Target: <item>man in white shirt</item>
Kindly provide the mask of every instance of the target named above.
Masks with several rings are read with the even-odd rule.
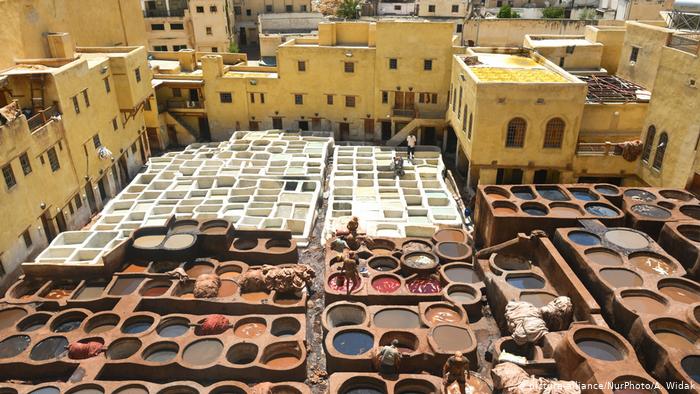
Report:
[[[406,140],[408,148],[408,159],[412,161],[413,161],[414,157],[416,141],[416,139],[415,135],[411,134],[409,134]]]

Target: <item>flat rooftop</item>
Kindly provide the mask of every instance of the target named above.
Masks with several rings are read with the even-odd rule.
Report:
[[[481,82],[507,82],[530,83],[550,83],[548,82],[562,83],[569,81],[563,76],[528,57],[509,54],[483,53],[477,53],[475,57],[470,55],[464,62],[469,66],[471,70]],[[476,57],[477,61],[471,60]]]
[[[531,37],[531,43],[537,47],[550,47],[573,46],[589,46],[596,45],[596,43],[593,43],[583,38],[555,38]]]

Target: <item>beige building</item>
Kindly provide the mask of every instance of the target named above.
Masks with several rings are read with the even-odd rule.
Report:
[[[227,0],[142,0],[142,6],[148,40],[148,49],[154,51],[177,51],[183,49],[193,49],[204,52],[228,52],[232,41],[234,20],[233,11]]]
[[[250,45],[257,46],[259,41],[258,36],[258,17],[263,14],[282,13],[304,13],[312,11],[312,5],[310,0],[232,0],[235,18],[235,33],[239,47],[244,48]]]

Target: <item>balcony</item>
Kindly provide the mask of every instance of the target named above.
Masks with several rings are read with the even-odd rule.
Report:
[[[203,101],[191,101],[170,99],[166,101],[164,110],[199,110],[204,109],[204,105]],[[163,112],[163,108],[159,108],[159,112]]]
[[[52,117],[59,116],[60,114],[56,106],[50,106],[32,116],[27,119],[28,125],[31,133],[48,123],[52,121]]]
[[[163,9],[148,9],[144,11],[144,17],[147,18],[171,17],[184,17],[185,9],[169,9],[171,10]]]
[[[578,143],[576,150],[576,155],[583,156],[621,156],[623,151],[621,147],[616,143],[605,142],[607,143]]]
[[[392,116],[397,117],[415,118],[417,113],[416,109],[414,108],[407,109],[399,108],[392,108]]]

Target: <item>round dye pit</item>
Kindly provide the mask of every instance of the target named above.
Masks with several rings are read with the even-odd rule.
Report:
[[[504,201],[494,201],[492,204],[494,214],[498,216],[505,216],[515,214],[518,210],[518,206],[510,202]]]
[[[43,361],[57,358],[62,356],[67,352],[68,340],[64,337],[51,337],[43,340],[33,347],[30,353],[30,359],[37,361]]]
[[[381,256],[372,258],[368,262],[368,266],[373,269],[377,271],[383,272],[392,271],[398,268],[399,264],[397,260],[391,257],[385,256]]]
[[[163,363],[168,362],[174,359],[177,355],[179,349],[177,344],[169,342],[165,343],[157,343],[151,346],[144,351],[143,355],[143,359],[146,361],[158,363]]]
[[[167,284],[162,283],[158,283],[150,285],[150,284],[145,285],[144,289],[141,290],[141,295],[147,297],[158,297],[164,295],[168,291],[171,286],[171,282],[167,282]]]
[[[343,391],[342,394],[385,394],[388,392],[385,390],[380,389],[370,386],[357,386],[359,387],[354,387]]]
[[[511,255],[505,254],[495,254],[493,259],[495,266],[503,270],[509,271],[516,270],[529,270],[531,267],[530,260],[522,256]]]
[[[439,293],[442,288],[439,280],[432,278],[427,278],[417,277],[406,282],[406,286],[411,293],[422,294],[430,294]]]
[[[639,294],[631,294],[627,296],[623,295],[622,302],[625,307],[639,314],[659,315],[665,312],[667,308],[665,304],[652,296],[647,296]]]
[[[234,329],[234,335],[235,335],[241,338],[255,338],[260,336],[264,334],[267,330],[267,326],[265,320],[260,318],[249,318],[241,320],[237,323]]]
[[[458,265],[452,266],[444,268],[444,273],[447,278],[451,281],[461,283],[477,283],[481,281],[476,272],[471,268],[467,266]]]
[[[556,203],[551,203],[550,206],[550,211],[552,215],[563,218],[573,218],[578,217],[583,215],[582,211],[576,206],[572,204]]]
[[[521,205],[521,210],[531,216],[546,216],[548,212],[547,208],[544,205],[536,203],[527,203]]]
[[[593,215],[601,217],[614,217],[618,215],[618,211],[612,207],[606,204],[594,203],[592,204],[587,204],[585,207],[586,211]]]
[[[66,298],[70,296],[73,291],[74,288],[54,288],[50,290],[49,291],[49,292],[42,296],[43,298],[48,299],[56,300]]]
[[[463,328],[449,325],[436,326],[432,331],[432,336],[440,350],[444,352],[448,352],[463,351],[469,348],[472,344],[472,340],[468,330]]]
[[[183,221],[181,222],[176,222],[173,226],[171,230],[174,233],[190,233],[195,232],[198,230],[199,226],[197,222],[195,221]]]
[[[48,387],[43,387],[32,391],[28,394],[60,394],[60,390],[56,387],[50,386],[46,386]]]
[[[290,348],[287,352],[283,351],[264,358],[266,359],[262,362],[269,368],[276,369],[288,369],[292,368],[298,364],[301,358],[297,355],[292,353],[294,351]]]
[[[246,293],[241,293],[241,298],[249,302],[262,302],[260,301],[265,300],[269,299],[270,295],[270,294],[266,292],[244,292]]]
[[[638,253],[629,256],[628,259],[631,265],[643,272],[660,276],[668,276],[675,272],[676,268],[673,263],[663,256],[652,253]]]
[[[336,350],[342,354],[354,356],[363,354],[369,351],[373,346],[374,337],[369,333],[362,331],[346,331],[337,334],[333,339],[333,345]]]
[[[642,204],[638,204],[631,207],[630,210],[638,215],[647,217],[655,219],[666,219],[671,217],[671,212],[664,208],[659,207],[654,205]]]
[[[633,272],[625,269],[606,268],[599,271],[601,278],[607,282],[612,288],[631,287],[638,287],[643,284],[643,280],[640,276]]]
[[[690,225],[682,225],[677,227],[678,232],[687,238],[694,242],[700,242],[700,226]]]
[[[557,297],[548,293],[535,292],[533,293],[521,293],[520,297],[520,301],[527,302],[538,308],[546,305]]]
[[[640,379],[635,377],[626,377],[619,380],[613,382],[612,390],[613,394],[657,394],[660,392],[653,388],[654,384],[645,380]],[[646,387],[650,388],[648,391]]]
[[[403,354],[415,352],[418,347],[419,343],[418,338],[414,334],[405,332],[386,332],[381,336],[379,343],[379,347],[384,346],[390,345],[394,340],[398,341],[397,349]]]
[[[96,385],[83,385],[68,392],[67,394],[103,394],[105,391],[100,387]]]
[[[697,344],[696,339],[691,339],[685,336],[673,331],[668,330],[661,330],[657,331],[654,331],[654,335],[656,338],[662,345],[673,348],[679,349],[698,348]]]
[[[519,289],[539,289],[544,288],[545,284],[544,280],[534,275],[516,275],[518,276],[511,275],[506,278],[506,282],[510,285]]]
[[[700,356],[690,356],[685,358],[681,362],[681,366],[683,369],[696,383],[700,383]]]
[[[0,359],[12,358],[18,355],[24,351],[28,348],[31,341],[29,336],[23,335],[18,335],[7,338],[0,343]]]
[[[402,249],[405,254],[413,252],[425,252],[430,253],[433,249],[431,244],[427,242],[423,241],[415,240],[411,240],[413,241],[408,241],[403,244]]]
[[[126,334],[138,334],[144,332],[150,328],[154,321],[153,317],[147,316],[136,316],[128,319],[121,327],[121,331]]]
[[[183,361],[192,365],[200,366],[209,364],[217,360],[223,351],[223,345],[221,341],[214,339],[205,339],[194,342],[186,347],[183,353]]]
[[[273,321],[271,327],[270,331],[273,336],[280,337],[288,337],[296,335],[300,331],[301,327],[300,323],[297,319],[290,317],[281,317]]]
[[[608,196],[612,195],[616,195],[619,193],[619,189],[613,186],[609,185],[596,185],[594,188],[596,191],[604,195],[608,195]]]
[[[434,239],[437,243],[442,242],[466,242],[467,238],[464,232],[458,229],[441,229],[436,232],[433,236]]]
[[[660,292],[675,301],[687,304],[691,304],[696,302],[700,302],[700,293],[686,286],[680,285],[670,285],[661,287],[659,288]]]
[[[210,263],[200,262],[189,264],[185,266],[185,271],[189,277],[195,279],[199,276],[205,274],[210,274],[214,272],[214,265]]]
[[[521,187],[512,187],[511,189],[511,193],[516,197],[523,200],[531,200],[535,199],[535,196],[531,188],[527,187]]]
[[[597,201],[598,197],[589,191],[584,189],[570,189],[571,194],[577,199],[583,201]]]
[[[101,297],[105,288],[105,284],[87,284],[79,290],[74,299],[79,300],[95,299]]]
[[[461,314],[457,311],[452,308],[444,306],[432,306],[427,309],[425,313],[426,319],[430,322],[434,324],[447,323],[452,323],[457,322],[461,320]]]
[[[330,288],[335,291],[340,292],[348,292],[348,281],[349,283],[350,291],[354,291],[360,288],[362,282],[360,278],[348,279],[343,275],[339,273],[335,273],[330,276],[328,282]]]
[[[622,194],[626,197],[632,198],[636,200],[648,202],[656,200],[656,196],[652,193],[641,189],[628,189]]]
[[[180,262],[168,261],[159,261],[157,262],[153,262],[148,270],[153,273],[165,273],[173,270],[179,267],[181,264]]]
[[[85,327],[85,332],[92,334],[97,334],[106,332],[116,327],[120,320],[119,315],[107,314],[91,318],[87,323]]]
[[[392,249],[385,248],[381,246],[375,246],[377,247],[372,247],[370,250],[373,255],[378,256],[388,256],[392,255],[393,251]]]
[[[448,296],[458,303],[470,303],[475,301],[476,297],[473,293],[459,289],[460,288],[455,288],[455,290],[451,290],[448,292]]]
[[[435,258],[432,254],[421,252],[414,252],[408,254],[404,256],[404,264],[411,268],[422,270],[428,270],[433,268],[437,266],[437,262]]]
[[[229,264],[225,265],[220,265],[218,269],[217,268],[217,273],[222,280],[228,279],[235,280],[240,276],[243,270],[241,266],[233,264]]]
[[[284,239],[272,239],[265,242],[265,247],[269,253],[279,253],[287,251],[292,247],[291,241]]]
[[[565,201],[570,199],[558,188],[554,187],[536,187],[537,192],[543,198],[552,201]]]
[[[28,316],[19,322],[17,326],[18,331],[26,332],[30,332],[35,331],[45,326],[45,325],[51,317],[51,315],[46,313],[37,313]]]
[[[600,244],[600,239],[595,235],[591,233],[582,231],[573,231],[568,234],[568,238],[573,242],[579,245],[586,246],[592,246]]]
[[[173,250],[178,250],[185,249],[193,245],[196,239],[195,235],[189,234],[175,234],[167,237],[163,245],[163,248]]]
[[[605,266],[619,266],[623,264],[622,257],[618,253],[614,251],[609,249],[599,248],[592,249],[586,250],[585,254],[587,259],[593,263]]]
[[[326,315],[326,325],[330,328],[335,328],[345,326],[362,324],[366,317],[365,309],[356,305],[336,305],[327,310]]]
[[[680,208],[680,212],[685,215],[691,218],[695,219],[700,220],[700,206],[694,205],[685,205]]]
[[[237,343],[232,346],[229,350],[227,354],[227,360],[233,364],[239,365],[243,365],[252,363],[257,358],[258,350],[258,346],[254,344],[250,343]]]
[[[229,223],[224,220],[212,220],[204,223],[200,226],[201,232],[211,235],[220,235],[225,234],[229,227]]]
[[[168,338],[172,338],[181,336],[185,334],[190,328],[189,321],[185,319],[172,318],[160,323],[156,330],[159,336]]]
[[[640,249],[648,247],[649,243],[647,239],[642,233],[630,230],[622,229],[612,230],[605,233],[605,239],[609,242],[622,248],[627,249]]]
[[[165,235],[147,235],[138,237],[134,240],[133,245],[136,248],[142,249],[151,248],[155,248],[159,246],[165,239]]]
[[[254,249],[257,245],[259,240],[255,239],[242,239],[240,238],[235,240],[233,244],[234,248],[238,249],[239,250],[249,250]]]
[[[21,308],[9,308],[0,311],[0,331],[15,325],[17,322],[28,314],[27,311]]]
[[[676,204],[666,201],[661,201],[657,203],[659,206],[668,210],[672,210],[675,209],[676,205]]]
[[[126,266],[122,271],[122,272],[127,273],[140,273],[145,272],[147,268],[147,264],[140,262],[136,263],[133,263]]]
[[[397,277],[391,276],[380,276],[372,280],[372,287],[376,290],[381,293],[392,293],[399,289],[401,285],[400,281]]]
[[[107,349],[106,353],[106,357],[111,360],[120,360],[125,359],[133,355],[141,348],[142,344],[140,340],[133,338],[123,338],[115,341],[111,343]]]
[[[120,296],[130,294],[134,292],[142,282],[145,278],[118,278],[114,283],[107,294],[111,295]]]
[[[591,339],[584,339],[576,342],[577,346],[586,354],[596,359],[607,361],[619,361],[624,359],[624,353],[609,343],[601,340]]]
[[[501,187],[489,186],[484,189],[485,194],[492,199],[497,200],[506,200],[510,198],[510,193]]]
[[[662,197],[673,200],[682,201],[689,201],[693,199],[693,195],[681,190],[676,190],[668,189],[666,190],[661,190],[659,193]]]
[[[429,382],[417,379],[404,379],[396,384],[394,392],[397,394],[431,394],[439,392],[433,384]],[[481,392],[475,391],[471,392],[467,392],[476,394]]]
[[[120,388],[116,390],[113,394],[149,394],[148,390],[143,386],[139,385],[129,385]]]
[[[72,331],[78,328],[82,323],[86,317],[85,313],[79,312],[68,312],[58,317],[52,322],[51,331],[59,333],[63,333]]]
[[[418,328],[421,326],[419,316],[417,313],[407,309],[391,308],[383,309],[376,313],[373,318],[374,326],[382,328],[388,328],[407,329]]]
[[[463,243],[455,242],[440,242],[437,246],[437,251],[444,256],[450,259],[461,259],[469,254],[470,250],[469,246]]]
[[[231,297],[235,295],[238,291],[239,287],[237,283],[231,280],[221,280],[221,285],[218,292],[217,297],[222,298]]]

